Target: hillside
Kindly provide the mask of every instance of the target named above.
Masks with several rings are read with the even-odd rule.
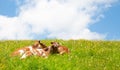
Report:
[[[71,51],[69,55],[65,54],[66,55],[56,55],[58,54],[50,55],[47,59],[40,57],[36,56],[32,56],[21,61],[19,57],[11,57],[10,55],[15,49],[26,46],[31,45],[35,42],[32,40],[20,40],[12,41],[8,40],[10,41],[0,41],[0,70],[120,70],[120,41],[98,41],[80,40],[67,40],[69,41],[61,40],[42,40],[40,41],[48,46],[50,46],[50,42],[52,41],[56,41],[61,43],[62,45],[67,46],[70,50]]]

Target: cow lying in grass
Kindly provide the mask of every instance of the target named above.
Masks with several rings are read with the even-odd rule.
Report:
[[[40,41],[36,41],[32,46],[28,46],[21,48],[20,48],[16,50],[12,53],[12,56],[21,56],[21,59],[25,58],[29,56],[34,55],[45,57],[47,57],[47,52],[43,50],[45,49],[42,49],[48,47],[46,46],[42,43]]]
[[[61,45],[57,42],[51,42],[51,46],[50,46],[46,48],[43,49],[49,54],[62,54],[69,53],[69,49],[66,47]]]
[[[51,45],[53,51],[51,52],[56,53],[62,54],[69,53],[69,49],[66,47],[61,45],[57,42],[51,42],[52,47]]]
[[[21,59],[23,59],[30,56],[34,55],[46,58],[48,57],[48,53],[43,49],[34,49],[31,51],[27,51],[22,55]]]

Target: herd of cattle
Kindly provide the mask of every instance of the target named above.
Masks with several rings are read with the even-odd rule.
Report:
[[[45,44],[41,43],[40,39],[39,41],[35,41],[35,42],[32,46],[28,46],[21,48],[16,49],[11,55],[14,56],[20,56],[20,59],[25,59],[25,58],[33,55],[42,57],[46,58],[51,54],[64,54],[69,53],[69,49],[66,47],[61,45],[57,42],[51,42],[51,46],[46,46]]]

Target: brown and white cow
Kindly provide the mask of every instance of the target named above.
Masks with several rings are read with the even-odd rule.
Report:
[[[35,41],[35,43],[31,46],[26,46],[22,48],[20,48],[16,50],[12,53],[12,56],[21,56],[21,59],[25,58],[32,55],[36,55],[40,56],[47,57],[47,53],[42,49],[48,47],[39,41]]]
[[[69,49],[66,47],[61,45],[57,42],[51,42],[51,46],[52,44],[51,49],[53,53],[57,53],[62,54],[69,53]]]
[[[21,57],[21,59],[23,59],[32,55],[38,56],[46,58],[48,57],[48,53],[43,49],[32,49],[32,51],[26,51]]]

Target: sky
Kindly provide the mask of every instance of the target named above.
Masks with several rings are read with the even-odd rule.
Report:
[[[120,1],[118,0],[73,0],[0,0],[0,40],[23,40],[27,39],[31,40],[36,39],[62,39],[66,40],[73,39],[79,39],[98,40],[120,40],[120,16],[119,17],[120,11]]]

